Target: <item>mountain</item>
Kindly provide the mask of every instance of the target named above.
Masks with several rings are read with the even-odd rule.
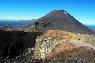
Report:
[[[94,60],[95,54],[94,56],[95,50],[95,35],[91,35],[94,34],[95,34],[92,30],[88,29],[85,25],[82,24],[72,16],[70,14],[63,10],[56,10],[54,11],[53,11],[44,16],[39,19],[34,23],[36,30],[37,31],[41,32],[43,31],[42,35],[41,35],[36,38],[36,42],[34,48],[35,46],[34,53],[34,58],[37,59],[43,59],[47,61],[48,62],[52,62],[69,63],[89,63],[87,62],[92,63],[94,63],[95,59]]]
[[[52,11],[44,16],[40,18],[37,20],[36,21],[35,23],[34,21],[34,26],[36,26],[36,29],[39,31],[44,31],[53,29],[54,30],[62,30],[72,32],[86,34],[90,34],[93,32],[91,30],[86,27],[86,26],[81,23],[68,13],[66,11],[62,10],[55,10],[53,11]]]
[[[30,23],[27,25],[23,27],[23,31],[4,31],[5,30],[0,31],[0,63],[4,63],[2,62],[9,63],[43,63],[59,63],[57,62],[64,63],[95,63],[95,33],[82,24],[72,16],[70,14],[63,10],[55,10],[50,12],[44,16],[36,20],[33,21],[35,22]]]

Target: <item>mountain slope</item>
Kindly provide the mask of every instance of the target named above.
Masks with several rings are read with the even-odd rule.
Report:
[[[76,63],[74,62],[78,63],[80,62],[85,63],[89,63],[87,62],[92,63],[94,63],[95,59],[94,60],[95,54],[94,56],[95,50],[95,44],[94,46],[86,42],[83,42],[88,39],[92,39],[93,38],[81,39],[82,38],[86,36],[82,35],[81,36],[81,37],[74,33],[61,31],[62,30],[49,30],[45,32],[40,36],[36,38],[36,42],[35,46],[34,57],[36,59],[45,59],[47,61],[56,62],[71,63]],[[93,36],[94,37],[95,39],[95,36]]]
[[[63,10],[56,10],[54,11],[53,11],[44,16],[40,18],[35,22],[34,21],[34,25],[38,31],[44,31],[53,29],[57,30],[55,29],[61,30],[65,30],[66,31],[78,33],[86,34],[90,34],[93,32],[87,28],[87,27],[82,24],[72,16],[70,14]]]

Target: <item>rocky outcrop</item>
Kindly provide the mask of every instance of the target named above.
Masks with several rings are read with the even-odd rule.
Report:
[[[73,40],[78,40],[79,39],[78,36],[73,33],[70,33],[70,32],[64,32],[64,31],[60,31],[60,30],[50,30],[44,33],[41,37],[39,37],[38,39],[36,39],[36,44],[35,44],[35,56],[33,56],[38,58],[45,58],[48,53],[51,53],[53,51],[53,48],[57,47],[58,45],[65,44],[65,43],[68,43],[69,44],[68,42],[73,39]],[[39,52],[42,53],[38,55]],[[39,52],[38,51],[39,51]],[[37,52],[38,52],[38,53]],[[37,55],[36,54],[37,54]],[[40,56],[41,55],[41,56]],[[37,57],[38,56],[38,57]]]
[[[86,36],[87,38],[87,35],[83,36],[85,35],[80,35],[80,36],[77,34],[69,32],[57,30],[50,30],[48,31],[43,34],[42,35],[42,36],[37,37],[35,47],[34,54],[34,58],[37,59],[44,59],[48,61],[59,60],[57,59],[61,60],[64,59],[68,58],[66,59],[70,58],[70,56],[74,58],[74,56],[79,54],[80,56],[77,56],[76,58],[80,57],[78,58],[83,59],[86,58],[84,56],[81,58],[81,56],[81,55],[86,53],[85,51],[90,51],[91,50],[94,52],[92,53],[93,55],[95,51],[94,50],[94,46],[88,43],[84,42],[86,39],[81,38]],[[88,53],[86,54],[90,56],[90,54],[89,55]],[[72,61],[74,60],[72,59],[71,59]],[[84,59],[86,60],[88,59]]]

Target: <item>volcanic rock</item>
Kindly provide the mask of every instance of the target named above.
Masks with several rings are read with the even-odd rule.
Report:
[[[33,23],[35,24],[31,26],[35,26],[34,27],[37,31],[41,31],[41,32],[49,30],[64,30],[70,32],[78,33],[87,34],[92,34],[93,32],[84,25],[77,20],[67,12],[63,10],[56,10],[52,11],[44,16],[40,18],[37,20],[35,20],[37,21]]]

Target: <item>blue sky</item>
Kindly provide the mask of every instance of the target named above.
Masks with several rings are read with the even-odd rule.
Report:
[[[67,11],[68,12],[78,20],[83,23],[86,24],[90,24],[94,25],[95,23],[95,0],[0,0],[0,19],[20,19],[27,20],[41,18],[39,17],[43,16],[49,12],[53,10],[62,10],[62,9]]]

